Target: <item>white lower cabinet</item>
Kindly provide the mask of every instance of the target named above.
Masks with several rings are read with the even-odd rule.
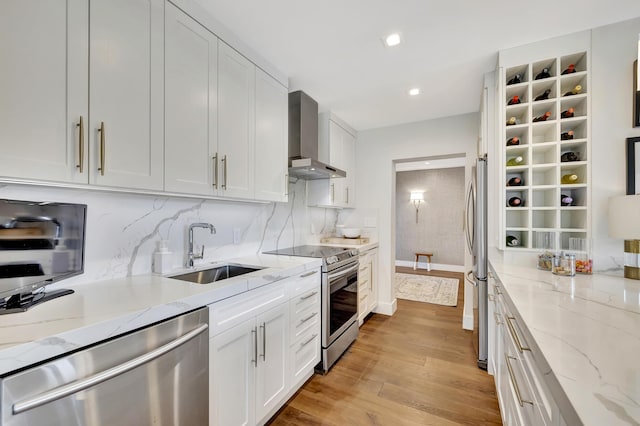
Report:
[[[360,264],[358,274],[358,319],[359,325],[362,325],[365,317],[377,306],[377,296],[378,292],[377,275],[378,249],[374,248],[361,253],[359,259]]]
[[[316,269],[285,280],[250,291],[210,305],[210,381],[209,385],[210,411],[210,425],[228,426],[264,424],[313,373],[314,366],[320,361],[320,270]]]
[[[544,375],[533,359],[532,349],[527,341],[521,323],[515,314],[515,310],[506,299],[504,287],[490,272],[488,295],[489,293],[489,313],[494,317],[489,319],[489,369],[493,371],[503,424],[507,426],[515,425],[530,426],[544,425],[555,426],[565,425],[558,408],[544,380]]]

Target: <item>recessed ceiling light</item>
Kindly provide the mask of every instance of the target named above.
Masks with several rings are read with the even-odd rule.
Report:
[[[409,95],[414,96],[416,96],[420,94],[420,89],[418,88],[413,88],[409,90]]]
[[[400,34],[398,33],[394,33],[387,35],[383,40],[385,46],[390,47],[396,46],[400,44],[401,40]]]

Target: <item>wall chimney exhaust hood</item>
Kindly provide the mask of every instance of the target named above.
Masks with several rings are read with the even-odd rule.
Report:
[[[326,164],[318,160],[318,103],[302,91],[289,92],[289,130],[288,134],[289,170],[289,176],[309,180],[325,179],[341,177],[346,177],[346,172]]]

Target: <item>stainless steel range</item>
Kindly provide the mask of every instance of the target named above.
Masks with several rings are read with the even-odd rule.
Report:
[[[358,286],[358,250],[337,247],[305,245],[265,252],[265,254],[272,254],[319,258],[323,259],[322,270],[321,300],[322,308],[322,360],[316,368],[325,374],[335,362],[358,336],[357,312],[358,298],[357,290]]]

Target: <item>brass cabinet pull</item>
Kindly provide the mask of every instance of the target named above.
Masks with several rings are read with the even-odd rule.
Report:
[[[254,344],[254,356],[252,360],[252,364],[253,362],[256,367],[257,365],[258,354],[257,351],[257,329],[255,326],[251,331],[251,332],[253,336]]]
[[[303,324],[314,318],[317,314],[317,312],[312,313],[312,314],[305,318],[301,319],[299,325]]]
[[[312,342],[318,335],[317,334],[313,334],[311,338],[306,341],[301,343],[300,346],[300,348],[302,348],[306,346]]]
[[[212,158],[214,171],[213,172],[213,188],[217,189],[218,187],[218,154],[216,153]]]
[[[515,319],[515,317],[506,316],[506,323],[512,337],[517,346],[520,353],[524,351],[531,351],[530,347],[526,347],[522,346],[521,341],[518,336],[516,331],[515,328],[512,323]]]
[[[262,348],[262,352],[263,352],[261,356],[264,362],[265,361],[266,363],[266,324],[264,321],[260,327],[262,329],[263,337],[262,341],[263,343]]]
[[[100,166],[98,167],[98,171],[100,171],[100,175],[104,177],[105,171],[105,129],[104,122],[101,122],[100,127],[97,132],[100,132]]]
[[[222,189],[227,189],[227,157],[225,154],[221,160],[221,161],[223,164],[223,181],[222,186],[221,184]]]
[[[505,360],[509,375],[518,399],[520,407],[523,407],[525,403],[533,405],[533,401],[523,400],[512,368],[510,363],[510,359],[516,359],[505,354]]]
[[[75,166],[79,169],[79,173],[83,173],[84,167],[84,127],[83,116],[80,116],[79,121],[76,125],[79,129],[78,145],[79,163]]]
[[[288,192],[289,176],[290,175],[286,174],[284,175],[285,179],[285,191],[284,196],[288,196],[289,194]]]

